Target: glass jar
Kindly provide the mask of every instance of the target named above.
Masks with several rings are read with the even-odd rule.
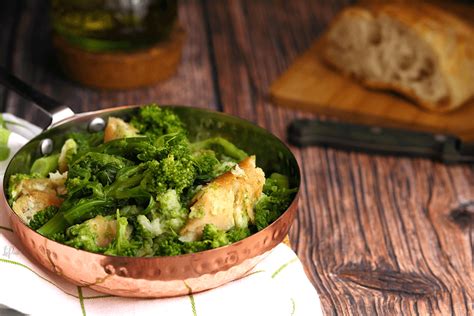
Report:
[[[177,20],[177,0],[51,0],[51,14],[53,30],[71,44],[88,51],[99,52],[128,51],[148,47],[168,37]]]

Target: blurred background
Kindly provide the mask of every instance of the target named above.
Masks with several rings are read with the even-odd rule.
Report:
[[[9,0],[0,2],[0,63],[21,78],[45,93],[71,106],[77,111],[127,104],[154,102],[192,105],[224,110],[227,105],[231,111],[255,121],[264,120],[264,115],[253,111],[257,103],[267,105],[265,98],[271,81],[284,71],[295,57],[309,47],[311,43],[324,29],[335,13],[350,3],[350,1],[205,1],[181,0],[176,8],[175,1],[156,1],[168,5],[168,11],[171,21],[175,13],[179,24],[185,30],[185,39],[177,72],[164,81],[146,87],[129,90],[109,91],[91,88],[72,80],[61,70],[52,41],[51,4],[60,7],[63,3],[65,10],[74,3],[90,4],[111,2],[122,3],[137,3],[141,1],[64,1],[30,0]],[[17,112],[29,102],[0,87],[0,98],[5,111]],[[60,9],[56,9],[57,17],[57,24],[61,23]]]

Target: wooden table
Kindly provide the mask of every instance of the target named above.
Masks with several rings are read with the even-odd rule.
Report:
[[[292,228],[290,236],[294,249],[306,266],[309,275],[319,293],[326,314],[452,314],[461,315],[474,314],[474,169],[472,165],[447,166],[427,160],[372,156],[321,148],[293,149],[301,166],[304,182],[298,217]],[[90,90],[67,80],[57,69],[50,44],[46,1],[25,1],[9,0],[0,3],[0,64],[5,65],[17,75],[46,93],[73,106],[77,112],[118,105],[151,102],[184,104],[220,110],[254,121],[284,139],[286,126],[293,118],[311,115],[272,106],[267,97],[268,87],[290,64],[294,58],[305,50],[325,27],[336,12],[346,5],[345,1],[306,0],[282,1],[181,1],[179,13],[182,25],[189,31],[183,58],[178,74],[168,81],[153,87],[130,91],[108,92]],[[18,112],[19,107],[32,106],[13,93],[0,89],[0,102],[5,110]]]

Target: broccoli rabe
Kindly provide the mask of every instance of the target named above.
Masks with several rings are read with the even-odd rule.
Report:
[[[287,177],[277,173],[273,173],[270,177],[266,179],[263,189],[263,193],[255,207],[255,224],[257,229],[261,230],[277,219],[285,209],[289,206],[297,189],[290,189]]]
[[[226,159],[220,160],[218,159],[216,154],[213,150],[207,149],[201,149],[193,152],[192,157],[194,165],[195,165],[197,174],[196,179],[203,182],[207,182],[232,169],[237,163]]]
[[[58,212],[59,208],[55,206],[49,206],[44,209],[36,213],[35,214],[28,224],[28,226],[34,230],[37,230],[47,222]]]
[[[152,137],[158,137],[169,133],[182,132],[186,132],[183,124],[179,118],[171,111],[167,109],[162,109],[153,104],[140,108],[138,114],[131,119],[130,124],[140,132],[140,134],[146,135]]]
[[[130,120],[114,119],[125,132],[115,133],[105,140],[104,132],[90,133],[83,132],[66,134],[60,152],[35,160],[29,174],[17,174],[10,177],[8,192],[10,206],[16,201],[23,187],[33,178],[44,178],[51,181],[58,174],[67,178],[61,190],[57,190],[60,207],[49,206],[36,213],[30,221],[28,226],[49,238],[76,248],[94,252],[120,256],[158,256],[186,254],[225,246],[243,239],[267,226],[279,217],[292,200],[296,190],[290,189],[287,176],[273,174],[264,182],[258,181],[258,195],[263,187],[263,193],[254,207],[254,221],[246,212],[242,213],[246,220],[223,230],[208,222],[201,226],[196,239],[187,239],[182,231],[190,221],[206,216],[219,216],[216,208],[211,215],[207,212],[190,211],[202,195],[205,189],[217,185],[216,181],[227,177],[217,178],[227,172],[233,180],[240,169],[236,165],[248,157],[247,153],[226,139],[219,137],[206,139],[193,143],[188,140],[186,127],[173,111],[150,105],[140,108]],[[221,203],[222,194],[211,199],[208,204]],[[232,183],[227,191],[232,195]],[[106,131],[110,132],[115,127],[111,125]],[[241,196],[236,201],[245,200]],[[58,170],[64,173],[52,173]]]

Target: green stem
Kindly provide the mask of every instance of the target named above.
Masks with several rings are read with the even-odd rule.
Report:
[[[57,233],[61,233],[62,232],[69,226],[67,221],[64,218],[64,213],[60,212],[57,213],[57,214],[53,216],[50,220],[38,229],[37,232],[45,236],[49,237]]]
[[[81,202],[64,213],[64,220],[71,225],[75,224],[83,220],[88,219],[90,213],[103,206],[107,205],[108,202],[105,200],[93,200],[91,201],[86,201],[81,203]]]
[[[55,154],[53,155],[47,156],[36,159],[31,167],[30,173],[33,174],[37,174],[43,177],[47,177],[49,173],[54,171],[58,169],[58,162],[59,154]]]
[[[244,151],[240,149],[232,143],[225,139],[220,137],[214,137],[216,138],[211,138],[198,142],[190,144],[191,150],[195,151],[203,149],[210,149],[213,147],[218,147],[222,148],[222,153],[230,157],[240,161],[248,157],[248,154]]]

